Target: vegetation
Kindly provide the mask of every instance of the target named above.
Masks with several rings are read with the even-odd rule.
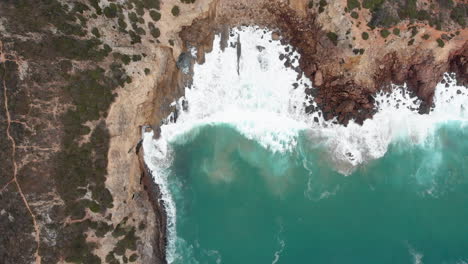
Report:
[[[443,48],[445,45],[444,41],[441,39],[439,38],[435,41],[437,41],[439,47]]]
[[[152,23],[150,22],[148,23],[148,27],[150,30],[150,34],[155,38],[159,38],[160,34],[160,30]]]
[[[394,28],[392,32],[393,34],[399,36],[400,34],[400,29],[398,28]]]
[[[429,34],[425,34],[421,37],[425,40],[427,40],[431,37],[430,36]]]
[[[113,3],[110,3],[109,6],[105,7],[104,10],[104,15],[109,18],[113,18],[117,17],[117,5]]]
[[[468,16],[468,4],[463,4],[461,3],[459,4],[453,8],[450,14],[450,18],[459,24],[460,26],[465,27],[466,25],[466,20]]]
[[[358,13],[354,11],[351,13],[351,17],[355,19],[358,19],[359,17]]]
[[[361,36],[363,40],[367,40],[369,38],[369,34],[367,32],[363,32]]]
[[[337,46],[338,40],[338,35],[336,33],[332,32],[328,32],[326,35],[331,42],[336,46]]]
[[[318,12],[320,13],[324,12],[325,6],[328,4],[326,0],[320,0],[319,3],[319,7]]]
[[[363,0],[363,4],[362,5],[364,8],[374,10],[379,7],[383,4],[385,0]]]
[[[347,0],[347,7],[348,11],[351,11],[356,8],[360,9],[361,8],[361,4],[360,4],[359,0]]]
[[[98,29],[94,27],[91,32],[96,38],[100,38],[100,34]]]
[[[187,4],[195,3],[195,0],[180,0],[180,2]]]
[[[155,10],[150,10],[150,14],[149,12],[151,19],[152,17],[152,20],[156,22],[160,20],[161,18],[161,14]]]
[[[180,12],[180,10],[178,6],[176,4],[171,10],[172,15],[174,16],[178,16]]]
[[[388,29],[384,29],[380,31],[380,35],[384,38],[386,38],[390,35],[390,31],[386,30]]]

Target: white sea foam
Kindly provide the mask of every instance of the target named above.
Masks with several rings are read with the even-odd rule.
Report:
[[[271,39],[271,33],[255,27],[246,27],[233,30],[227,47],[223,53],[220,47],[220,37],[216,35],[212,53],[206,54],[206,63],[194,66],[193,85],[185,89],[185,96],[175,103],[178,110],[177,122],[169,122],[161,127],[161,137],[154,141],[152,132],[145,133],[144,140],[145,161],[152,172],[156,183],[160,186],[168,217],[168,242],[167,252],[168,262],[172,263],[175,258],[176,218],[176,208],[167,181],[171,161],[171,143],[182,143],[192,140],[204,125],[229,124],[246,137],[257,141],[264,147],[274,152],[290,151],[296,148],[299,132],[305,132],[310,138],[312,142],[322,141],[337,170],[346,175],[356,167],[370,160],[382,157],[386,152],[390,143],[402,139],[415,144],[430,144],[432,134],[437,124],[453,120],[468,121],[468,88],[454,85],[449,74],[443,78],[451,83],[446,88],[444,84],[437,85],[434,102],[436,106],[428,115],[419,115],[416,110],[421,102],[410,96],[405,87],[396,87],[391,94],[380,93],[375,96],[377,111],[372,120],[366,120],[362,126],[351,121],[347,128],[332,121],[324,121],[322,113],[305,114],[305,107],[310,105],[310,97],[305,97],[305,89],[312,87],[310,80],[299,76],[293,69],[285,67],[279,56],[292,48]],[[239,36],[242,45],[238,71],[236,42]],[[288,52],[293,65],[297,65],[299,56],[296,52]]]

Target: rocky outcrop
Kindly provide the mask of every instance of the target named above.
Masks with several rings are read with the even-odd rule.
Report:
[[[337,118],[338,122],[347,124],[351,118],[360,123],[374,114],[373,96],[377,91],[389,88],[391,83],[396,84],[406,83],[424,102],[421,112],[426,112],[431,106],[435,86],[442,78],[442,74],[452,68],[466,67],[463,63],[466,59],[466,44],[468,37],[468,29],[450,20],[443,22],[444,28],[435,28],[423,19],[415,23],[403,16],[389,27],[376,29],[370,21],[379,15],[360,7],[351,15],[347,5],[349,1],[334,1],[330,3],[304,6],[302,1],[237,1],[227,1],[219,0],[215,15],[202,20],[197,20],[192,26],[184,28],[180,35],[188,45],[205,48],[212,40],[212,32],[223,32],[223,28],[251,24],[263,26],[276,30],[275,35],[280,34],[284,42],[293,46],[301,54],[300,67],[303,73],[312,80],[315,88],[307,91],[312,94],[327,119]],[[457,70],[460,81],[467,80],[460,70]],[[442,14],[451,10],[440,9],[436,11]],[[343,101],[349,106],[345,109],[351,111],[343,111]],[[399,10],[405,7],[394,7]]]

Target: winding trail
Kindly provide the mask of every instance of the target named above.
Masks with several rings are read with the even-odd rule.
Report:
[[[16,184],[19,193],[30,215],[31,215],[35,232],[35,239],[37,244],[37,248],[35,254],[35,264],[41,264],[41,258],[39,254],[40,242],[40,232],[39,227],[37,223],[36,218],[32,211],[26,198],[18,181],[17,176],[18,167],[16,161],[16,143],[13,137],[11,136],[10,131],[11,124],[12,122],[9,110],[8,103],[7,88],[5,79],[6,75],[6,64],[4,64],[5,70],[4,76],[2,76],[2,80],[4,95],[4,100],[5,110],[7,121],[7,126],[6,133],[8,138],[12,145],[12,151],[11,155],[13,163],[13,178],[2,188],[2,192],[10,183],[14,182]],[[5,59],[3,51],[3,47],[0,42],[0,64],[10,60]]]

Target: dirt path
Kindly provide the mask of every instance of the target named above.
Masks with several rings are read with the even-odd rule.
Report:
[[[24,203],[32,218],[34,228],[35,232],[35,239],[37,244],[37,248],[35,254],[35,264],[41,264],[41,258],[39,254],[40,240],[40,231],[37,223],[36,218],[32,211],[17,179],[17,173],[18,167],[16,161],[16,143],[13,137],[11,136],[10,131],[11,123],[12,123],[10,114],[8,104],[7,88],[5,79],[6,75],[6,64],[5,66],[5,72],[3,78],[2,77],[3,82],[4,100],[5,110],[7,121],[7,127],[6,131],[8,139],[11,141],[12,147],[12,151],[11,155],[13,162],[13,178],[2,188],[2,192],[10,183],[14,182],[16,184],[19,193]],[[0,63],[4,63],[4,62],[8,61],[4,56],[2,44],[0,42]]]

